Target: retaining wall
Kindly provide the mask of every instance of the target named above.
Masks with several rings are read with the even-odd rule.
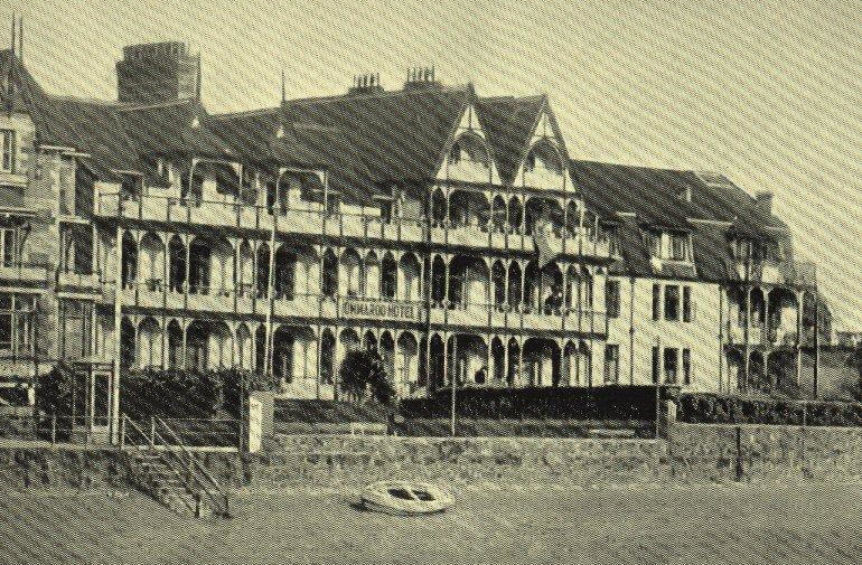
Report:
[[[231,489],[246,488],[275,489],[289,487],[321,486],[354,488],[383,478],[412,478],[468,484],[531,485],[549,483],[572,485],[630,484],[634,483],[742,481],[862,480],[862,428],[837,428],[787,426],[676,424],[669,427],[666,440],[539,438],[424,438],[414,437],[291,435],[276,436],[266,452],[252,455],[220,452],[201,452],[197,454],[219,482]],[[73,446],[40,447],[0,445],[0,489],[91,488],[126,488],[133,483],[133,472],[125,456],[114,449]]]
[[[845,481],[862,479],[862,428],[842,427],[811,427],[789,426],[685,424],[675,423],[668,429],[668,463],[672,478],[693,481],[795,481],[807,479]]]

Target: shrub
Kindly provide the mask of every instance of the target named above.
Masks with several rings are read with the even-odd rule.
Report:
[[[458,389],[456,396],[457,415],[468,418],[511,419],[614,420],[618,419],[641,420],[654,420],[656,413],[656,390],[654,386],[606,386],[593,388],[569,387],[536,387],[515,389],[473,388]],[[400,402],[400,413],[407,418],[445,418],[451,413],[451,389],[436,390],[429,398],[405,399]],[[666,396],[672,392],[662,387],[662,394]]]
[[[678,420],[682,422],[695,423],[801,425],[804,420],[807,425],[820,426],[862,426],[862,403],[823,401],[803,401],[792,399],[760,396],[722,395],[703,393],[683,393],[679,399]]]
[[[342,391],[359,401],[363,401],[369,392],[374,400],[383,405],[388,405],[395,396],[395,391],[387,376],[384,363],[379,354],[373,350],[355,350],[348,353],[342,363],[339,372],[339,380]]]

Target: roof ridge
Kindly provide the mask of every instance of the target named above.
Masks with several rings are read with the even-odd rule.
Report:
[[[117,109],[124,107],[126,104],[118,101],[69,95],[48,94],[48,97],[51,102],[75,102],[100,106],[111,107]]]
[[[390,97],[397,95],[410,94],[420,94],[428,92],[444,92],[449,93],[462,92],[466,93],[469,89],[469,85],[455,85],[451,86],[444,86],[440,88],[428,89],[403,89],[371,93],[351,94],[346,93],[341,94],[317,97],[309,97],[285,100],[285,104],[299,104],[329,102],[336,102],[345,100],[366,99],[376,99]]]
[[[130,104],[126,105],[121,103],[117,108],[118,111],[133,111],[151,109],[172,107],[175,106],[190,105],[197,104],[195,100],[191,98],[186,98],[182,99],[146,104]]]
[[[235,118],[250,117],[267,114],[271,112],[276,113],[280,111],[281,107],[276,107],[260,108],[256,109],[208,115],[210,120],[226,120]]]
[[[648,171],[654,171],[680,173],[689,173],[696,174],[697,171],[693,169],[687,169],[668,167],[658,166],[636,165],[624,163],[612,162],[589,159],[582,159],[572,158],[569,160],[573,163],[591,164],[641,170]]]

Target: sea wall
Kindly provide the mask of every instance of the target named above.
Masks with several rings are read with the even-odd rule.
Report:
[[[688,481],[788,481],[811,480],[854,481],[862,478],[862,428],[848,427],[812,427],[790,426],[684,424],[676,423],[669,427],[667,441],[667,460],[672,479]]]
[[[424,479],[464,485],[534,485],[551,484],[577,486],[647,483],[760,482],[816,480],[829,481],[862,481],[862,429],[786,426],[683,424],[670,425],[666,440],[539,438],[451,438],[325,435],[277,435],[264,452],[244,455],[221,451],[196,453],[219,482],[232,490],[316,487],[354,488],[379,479]],[[134,470],[126,455],[114,449],[64,445],[41,447],[0,443],[0,489],[70,489],[127,488],[133,484]]]

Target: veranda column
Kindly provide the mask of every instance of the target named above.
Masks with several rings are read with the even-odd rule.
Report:
[[[188,330],[189,322],[184,317],[181,322],[182,328],[182,357],[181,366],[184,370],[188,368]]]
[[[745,315],[744,336],[744,341],[743,380],[742,387],[743,391],[747,391],[749,383],[750,359],[750,338],[751,314],[751,287],[746,286],[745,291]]]
[[[796,384],[801,386],[802,378],[802,355],[803,333],[803,315],[804,291],[796,291],[797,311],[797,328],[796,351]]]
[[[122,269],[123,255],[122,246],[123,230],[119,225],[116,230],[115,258],[116,256],[115,291],[114,344],[114,367],[111,394],[111,420],[110,431],[111,443],[116,444],[119,440],[119,423],[120,389],[121,358],[122,352],[120,335],[122,319]]]

